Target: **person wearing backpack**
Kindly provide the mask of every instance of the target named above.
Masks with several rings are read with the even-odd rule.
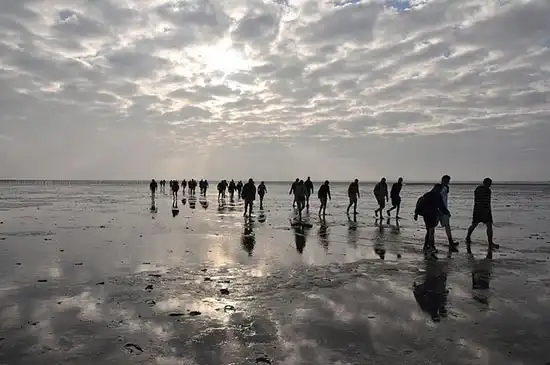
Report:
[[[446,207],[441,194],[442,184],[436,184],[431,190],[418,199],[415,210],[414,216],[414,220],[418,221],[418,216],[422,216],[425,224],[426,230],[425,241],[423,250],[426,255],[436,258],[435,254],[437,251],[435,247],[435,228],[437,227],[439,220],[439,216],[441,213],[450,217],[450,213]]]

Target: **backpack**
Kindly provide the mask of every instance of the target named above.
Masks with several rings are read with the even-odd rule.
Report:
[[[417,200],[415,211],[415,214],[422,216],[424,215],[425,204],[426,196],[429,193],[426,193]]]

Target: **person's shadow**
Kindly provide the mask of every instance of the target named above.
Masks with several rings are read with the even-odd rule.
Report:
[[[179,215],[179,211],[180,213],[179,209],[175,208],[173,208],[172,211],[172,215],[174,218]]]
[[[447,288],[448,262],[441,260],[436,260],[428,258],[423,260],[425,270],[421,284],[414,283],[413,288],[414,296],[418,304],[423,311],[429,314],[434,322],[439,322],[441,317],[447,317],[447,302],[448,292]]]
[[[386,251],[384,243],[384,235],[385,231],[382,218],[381,220],[380,218],[379,222],[375,236],[374,243],[374,252],[379,256],[381,260],[384,260]]]
[[[254,222],[252,218],[245,218],[245,221],[243,231],[241,235],[241,244],[244,251],[248,253],[248,256],[252,256],[252,255],[256,242],[254,231]]]
[[[347,214],[348,222],[348,234],[347,238],[348,244],[354,248],[357,248],[358,238],[358,236],[359,232],[358,233],[357,215],[353,213],[353,217],[349,214]]]

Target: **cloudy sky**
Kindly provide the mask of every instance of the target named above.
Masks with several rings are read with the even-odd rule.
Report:
[[[409,180],[431,180],[447,172],[457,180],[477,180],[487,175],[499,180],[550,180],[550,0],[63,0],[0,0],[0,178],[111,179],[209,177],[249,177],[275,181],[309,174],[316,179],[348,180],[356,176],[364,180],[402,175]]]

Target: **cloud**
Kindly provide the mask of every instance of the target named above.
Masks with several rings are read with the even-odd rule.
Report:
[[[365,0],[341,1],[197,0],[87,1],[8,0],[0,2],[0,167],[3,177],[78,178],[139,178],[192,175],[219,178],[255,176],[259,179],[286,179],[302,174],[343,181],[355,176],[365,180],[402,175],[409,180],[425,180],[449,171],[456,179],[475,180],[490,174],[495,180],[550,180],[550,170],[544,168],[550,149],[546,141],[550,131],[550,2],[543,0],[492,1],[478,0]]]

